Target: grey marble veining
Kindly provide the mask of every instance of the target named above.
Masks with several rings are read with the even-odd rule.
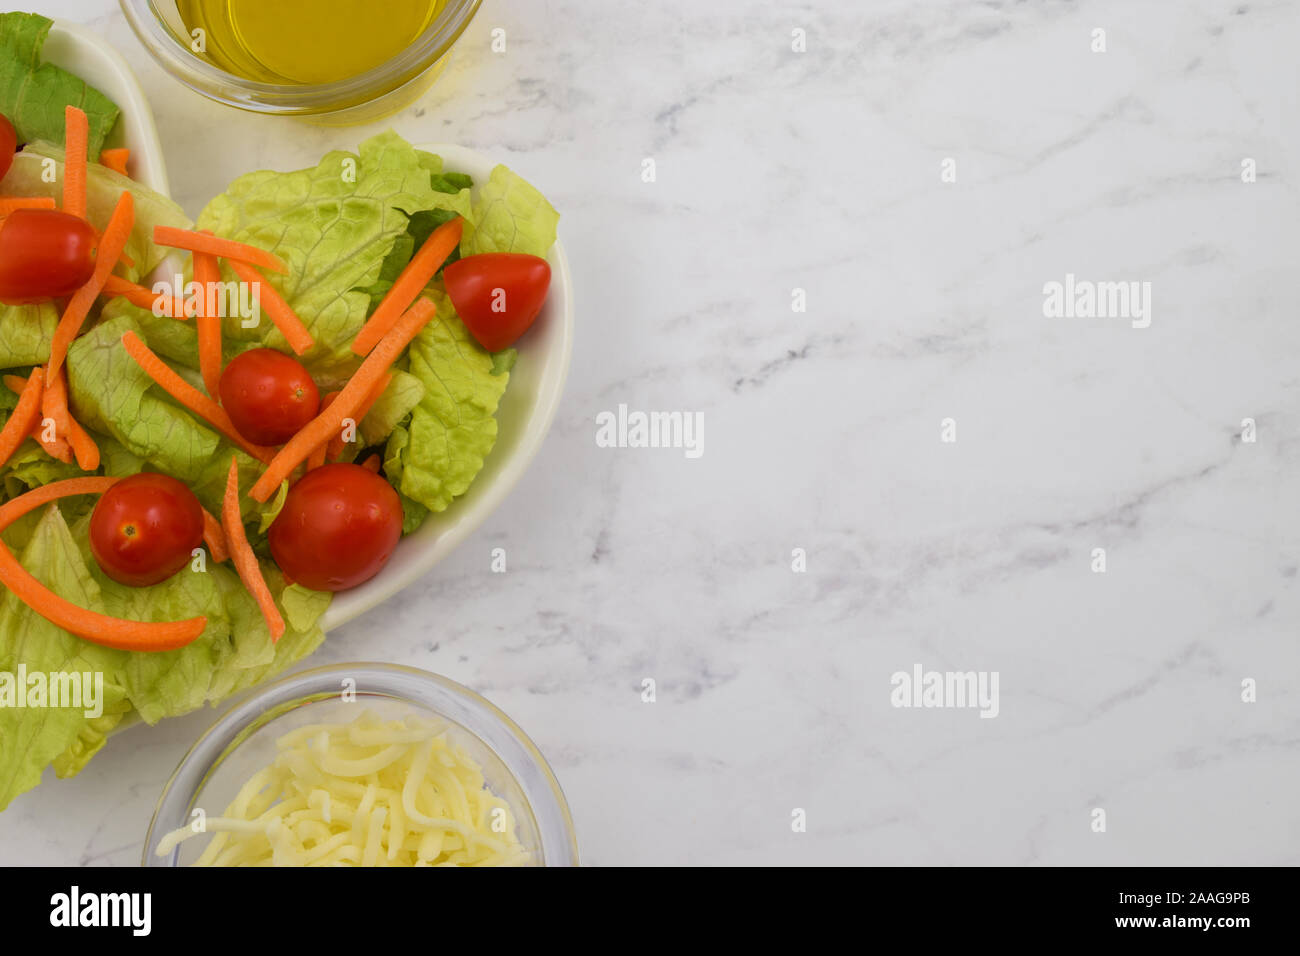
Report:
[[[547,753],[571,801],[585,863],[1279,864],[1300,862],[1300,588],[1300,385],[1297,6],[1288,2],[968,3],[951,0],[617,4],[487,0],[436,88],[390,123],[410,140],[457,142],[496,154],[537,183],[557,206],[577,288],[578,332],[570,384],[550,438],[521,486],[476,536],[414,588],[331,636],[312,662],[381,659],[427,667],[475,687],[513,716]],[[159,789],[211,711],[117,738],[75,780],[49,780],[0,816],[2,862],[134,864]],[[46,12],[92,21],[131,58],[155,107],[176,196],[191,213],[244,170],[300,167],[381,127],[337,131],[228,111],[175,84],[144,56],[111,0],[42,3]],[[892,707],[891,675],[913,668],[1000,673],[1000,713]],[[704,414],[705,451],[597,447],[596,416],[619,407]],[[1151,320],[1044,317],[1044,285],[1070,275],[1090,281],[1151,282]],[[508,550],[509,572],[489,572],[494,547]],[[507,53],[490,52],[492,28],[507,29]],[[1242,703],[1242,679],[1258,681],[1258,702]],[[1096,807],[1107,810],[1106,833],[1089,827]],[[642,703],[643,679],[656,681],[656,703]],[[794,809],[806,811],[807,832],[792,832]],[[1256,182],[1242,182],[1242,160],[1255,160]]]

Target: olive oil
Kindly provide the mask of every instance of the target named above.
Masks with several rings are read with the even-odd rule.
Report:
[[[222,69],[253,81],[281,84],[319,84],[341,80],[365,72],[393,58],[418,37],[445,5],[445,0],[231,0],[175,0],[178,11],[191,37],[197,54]]]

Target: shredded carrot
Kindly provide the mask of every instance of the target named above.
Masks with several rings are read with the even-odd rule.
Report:
[[[50,456],[65,463],[71,463],[73,459],[73,449],[68,440],[70,429],[69,422],[71,417],[67,409],[67,386],[65,372],[61,370],[50,381],[48,377],[42,394],[41,411],[42,420],[37,426],[36,439]],[[53,422],[53,437],[47,437],[46,422]],[[33,374],[40,374],[39,368]]]
[[[124,176],[128,176],[127,167],[130,157],[130,150],[126,148],[101,149],[99,161],[102,165]]]
[[[285,624],[262,574],[257,558],[247,540],[240,512],[240,503],[237,460],[233,456],[222,508],[222,521],[230,556],[241,579],[258,604],[270,631],[273,643],[277,642],[285,630]]]
[[[464,222],[458,217],[436,228],[409,262],[355,338],[351,348],[354,353],[364,356],[394,327],[402,313],[412,304],[460,242]]]
[[[362,467],[376,474],[380,471],[381,463],[379,454],[370,454],[362,464]]]
[[[213,288],[222,281],[217,258],[209,254],[197,252],[193,255],[193,279],[199,286],[198,306],[196,310],[196,321],[200,367],[205,387],[213,400],[219,402],[219,386],[222,369],[222,339],[221,318],[214,306]]]
[[[163,315],[186,320],[189,316],[188,311],[183,303],[177,303],[173,297],[165,293],[157,294],[150,289],[131,282],[117,275],[109,275],[105,282],[103,294],[110,297],[122,297],[139,307],[153,311],[156,305]]]
[[[79,333],[82,325],[116,264],[133,226],[134,214],[132,194],[125,190],[120,196],[99,245],[93,273],[90,280],[73,294],[56,328],[51,345],[51,352],[46,374],[49,381],[59,372],[70,346]]]
[[[272,285],[251,266],[236,260],[228,260],[228,264],[240,279],[254,288],[261,311],[270,317],[296,354],[301,355],[313,346],[314,340],[301,319]]]
[[[56,208],[55,200],[51,197],[0,197],[0,219],[19,209],[52,209]]]
[[[205,616],[180,621],[142,622],[108,616],[79,607],[53,593],[24,568],[4,544],[0,541],[0,582],[39,615],[59,627],[91,642],[111,648],[135,651],[165,651],[185,646],[200,636],[208,624]],[[110,477],[87,477],[53,482],[16,497],[0,507],[0,530],[34,509],[59,498],[84,494],[102,494],[119,479]],[[40,376],[33,375],[31,380],[39,383]]]
[[[306,470],[310,471],[325,465],[329,441],[321,443],[313,449],[307,460]],[[325,411],[340,393],[335,391],[322,396],[318,410],[318,414]]]
[[[374,404],[391,383],[393,375],[389,372],[381,376],[364,400],[361,405],[351,417],[355,427],[358,427]],[[327,460],[333,461],[338,459],[343,453],[345,445],[342,428],[329,440],[326,456]]]
[[[327,455],[327,443],[322,443],[312,450],[307,459],[306,466],[306,470],[310,471],[323,466],[325,464]]]
[[[157,244],[190,251],[207,253],[228,260],[235,260],[268,269],[280,273],[287,273],[288,269],[282,259],[269,252],[248,244],[215,236],[209,233],[160,225],[154,227],[154,240]]]
[[[372,389],[419,331],[433,318],[436,311],[432,301],[421,297],[414,306],[401,316],[395,326],[377,345],[326,410],[321,412],[282,447],[249,492],[256,501],[265,502],[297,466],[308,457],[316,446],[327,441],[341,428],[343,419],[353,417]]]
[[[3,377],[3,383],[10,391],[19,395],[28,383],[28,379],[23,377],[11,374],[5,374]]]
[[[10,500],[0,507],[0,531],[5,529],[22,516],[48,503],[61,498],[85,494],[102,494],[115,484],[121,478],[106,476],[89,476],[55,481],[33,489]]]
[[[43,377],[37,368],[29,377],[22,390],[16,406],[0,432],[0,467],[5,464],[40,420],[42,395],[44,387]]]
[[[275,455],[274,449],[252,444],[240,435],[227,414],[217,403],[184,380],[154,353],[145,344],[132,330],[123,334],[121,341],[127,352],[140,367],[164,390],[188,409],[205,420],[232,442],[257,459],[269,463]]]
[[[225,534],[220,521],[203,508],[204,531],[203,536],[213,560],[217,563],[223,563],[229,559],[229,552],[226,542]]]
[[[68,440],[74,453],[79,468],[85,471],[93,471],[99,467],[101,456],[98,446],[88,432],[73,418],[69,418],[69,427]]]
[[[72,416],[68,406],[68,384],[65,368],[56,375],[53,383],[47,384],[42,401],[42,414],[54,421],[56,434],[75,456],[78,466],[84,471],[94,471],[100,464],[100,453],[97,445],[93,439]]]
[[[65,155],[63,193],[63,211],[85,219],[87,206],[87,158],[89,132],[87,114],[77,107],[69,105],[65,107]]]

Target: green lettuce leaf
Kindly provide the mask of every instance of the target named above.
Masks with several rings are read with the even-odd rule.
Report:
[[[0,707],[0,810],[17,795],[38,785],[44,767],[52,763],[63,777],[77,771],[104,743],[104,733],[130,709],[125,688],[114,678],[123,652],[103,648],[72,636],[38,615],[10,592],[0,592],[0,673],[16,674],[21,664],[28,674],[103,673],[103,720],[93,727],[83,708]],[[80,554],[57,506],[49,507],[19,558],[26,569],[45,585],[63,597],[82,606],[93,607],[99,598],[98,588]]]
[[[466,225],[461,244],[462,255],[498,252],[515,252],[545,257],[555,239],[559,215],[537,189],[503,165],[498,165],[493,170],[487,183],[482,186]]]
[[[193,564],[161,584],[133,589],[108,579],[90,556],[85,515],[69,530],[59,503],[41,513],[19,560],[47,587],[76,604],[103,613],[145,621],[208,617],[204,634],[186,647],[166,652],[144,653],[107,649],[75,637],[43,619],[9,592],[0,593],[0,672],[15,672],[21,663],[29,673],[98,672],[104,676],[104,714],[88,719],[82,709],[0,707],[0,810],[16,795],[37,785],[44,767],[52,763],[60,777],[76,774],[103,744],[107,735],[128,713],[150,723],[216,703],[235,692],[254,685],[312,652],[324,639],[319,623],[333,595],[288,585],[276,567],[264,563],[262,570],[286,620],[286,633],[274,644],[255,602],[229,565]]]
[[[396,471],[385,469],[401,493],[431,511],[440,513],[469,488],[495,443],[497,432],[496,409],[509,380],[509,372],[493,375],[494,359],[471,338],[445,295],[435,295],[438,310],[434,320],[413,339],[409,354],[409,372],[424,385],[424,392],[401,436],[395,431],[386,452],[386,462],[397,458]]]
[[[425,386],[417,376],[395,369],[392,381],[359,424],[358,432],[363,447],[380,444],[386,440],[401,421],[407,417],[423,398]]]
[[[41,53],[53,22],[47,18],[33,13],[12,12],[0,14],[0,110],[15,126],[20,144],[41,139],[63,144],[65,128],[65,106],[78,106],[88,115],[88,153],[91,160],[97,159],[105,139],[116,122],[120,111],[112,101],[76,76],[52,64],[41,62]]]
[[[53,334],[61,315],[53,304],[48,302],[28,305],[0,305],[0,368],[7,369],[43,364],[48,361]]]
[[[173,250],[156,245],[152,238],[156,224],[188,229],[193,225],[179,205],[169,198],[98,164],[90,164],[87,173],[87,218],[102,234],[122,192],[129,191],[133,196],[134,224],[124,250],[134,263],[133,267],[119,267],[118,272],[134,282],[147,275]],[[0,194],[20,196],[49,196],[61,200],[63,175],[62,148],[43,142],[33,142],[14,157],[13,165],[0,183]],[[47,182],[42,174],[46,158],[53,160],[55,172],[54,180]]]
[[[201,212],[198,227],[275,252],[289,267],[288,276],[267,276],[306,324],[316,343],[301,359],[323,390],[338,386],[354,371],[360,361],[349,346],[369,312],[370,295],[356,290],[373,285],[397,237],[406,232],[409,218],[404,210],[430,209],[451,197],[432,191],[429,171],[422,166],[416,150],[391,131],[362,142],[356,155],[337,150],[326,155],[315,168],[286,173],[259,171],[239,177]],[[224,322],[223,334],[232,341],[252,341],[285,350],[284,338],[268,319],[251,328],[243,328],[237,316]]]

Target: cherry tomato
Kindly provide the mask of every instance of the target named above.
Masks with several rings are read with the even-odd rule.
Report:
[[[291,486],[282,510],[270,528],[268,538],[273,558],[291,580],[313,590],[336,591],[354,587],[370,579],[383,568],[400,538],[404,515],[399,495],[385,479],[356,464],[339,463],[315,468]]]
[[[101,496],[90,517],[89,534],[91,552],[105,574],[119,583],[139,587],[158,583],[172,576],[191,560],[192,551],[202,543],[204,522],[201,505],[192,491],[177,479],[159,473],[142,473],[122,479]]]
[[[17,135],[14,127],[6,116],[0,113],[0,179],[4,178],[12,164],[17,145]]]
[[[317,415],[320,402],[319,390],[303,365],[290,356],[270,348],[257,348],[240,354],[228,363],[221,376],[219,386],[220,400],[236,428],[248,441],[262,445],[278,445],[287,441]]]
[[[81,218],[52,209],[18,209],[8,215],[0,225],[0,301],[10,304],[37,302],[70,295],[89,280],[94,268],[93,251],[98,240],[94,229]]]
[[[543,306],[549,286],[551,271],[546,260],[536,256],[514,253],[488,253],[465,257],[445,267],[444,278],[446,289],[457,312],[474,338],[486,349],[493,352],[508,348],[531,326]]]

